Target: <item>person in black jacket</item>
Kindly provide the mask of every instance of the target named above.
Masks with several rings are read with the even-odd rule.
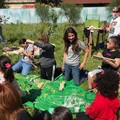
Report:
[[[40,75],[42,79],[54,80],[53,79],[55,69],[56,61],[54,55],[54,46],[50,43],[49,42],[49,38],[47,34],[43,33],[38,39],[38,42],[35,42],[31,40],[27,39],[27,42],[31,43],[40,48],[40,57],[39,55],[40,62],[40,66],[41,72],[40,70],[41,74]]]

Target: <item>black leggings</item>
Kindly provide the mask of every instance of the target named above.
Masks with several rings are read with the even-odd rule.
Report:
[[[53,67],[52,65],[51,67],[49,67],[45,68],[41,67],[40,75],[42,79],[52,80],[50,79],[52,79]]]

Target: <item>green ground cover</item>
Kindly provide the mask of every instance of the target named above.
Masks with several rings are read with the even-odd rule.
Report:
[[[18,83],[20,87],[23,91],[27,91],[28,93],[24,98],[24,105],[25,105],[29,107],[33,107],[31,108],[45,111],[46,110],[50,112],[51,113],[54,108],[58,106],[63,106],[63,105],[67,107],[71,110],[72,113],[75,113],[75,107],[80,107],[81,112],[82,111],[85,111],[85,105],[87,104],[91,104],[96,94],[88,92],[83,89],[82,86],[76,86],[73,81],[74,80],[69,81],[65,81],[65,87],[63,90],[59,90],[60,84],[62,82],[64,82],[64,76],[62,76],[57,79],[53,81],[48,81],[40,78],[39,76],[35,75],[29,75],[26,77],[25,77],[20,74],[15,74],[15,76],[17,79]],[[39,90],[38,83],[39,85],[42,81],[44,84],[44,86],[40,89]]]
[[[21,24],[17,25],[13,24],[7,25],[3,25],[3,35],[6,41],[6,44],[2,45],[0,45],[0,53],[2,56],[2,48],[6,46],[19,46],[18,41],[22,38],[28,38],[36,41],[40,34],[44,32],[49,34],[50,37],[49,37],[51,44],[52,42],[55,46],[55,56],[57,64],[57,67],[61,67],[62,63],[63,53],[63,49],[64,45],[63,40],[63,36],[64,32],[68,26],[68,24],[58,24],[55,28],[54,26],[49,24],[44,24],[41,23],[37,24]],[[84,69],[88,70],[89,71],[94,69],[98,66],[101,65],[101,61],[98,60],[93,58],[94,57],[89,57],[86,64]],[[82,25],[76,25],[78,26],[73,26],[77,32],[78,34],[78,38],[84,42],[86,41],[83,38],[83,30],[84,26]],[[9,55],[10,58],[13,64],[16,63],[21,56],[19,55]],[[35,114],[36,110],[37,109],[31,108],[33,107],[27,106],[25,104],[25,108],[29,111],[32,116]],[[39,68],[35,69],[34,69],[29,73],[32,75],[39,75]],[[87,81],[81,84],[83,90],[87,89]],[[97,32],[94,32],[94,39],[93,37],[94,43],[96,43],[96,40]],[[95,54],[98,52],[98,51],[93,48],[92,53]],[[81,62],[82,60],[84,55],[81,51]],[[35,62],[39,62],[36,58]],[[103,50],[98,50],[101,51]],[[23,89],[23,86],[22,87]]]

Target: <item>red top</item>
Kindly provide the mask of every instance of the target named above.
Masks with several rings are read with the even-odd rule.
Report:
[[[120,105],[120,102],[118,98],[116,97],[115,96],[110,98],[102,96],[101,94],[97,94],[95,99],[91,105],[91,106],[86,108],[86,113],[91,119],[96,120],[117,120],[117,118],[116,114]]]

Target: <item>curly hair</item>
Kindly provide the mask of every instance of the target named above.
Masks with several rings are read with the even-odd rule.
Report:
[[[106,70],[103,72],[98,74],[96,79],[95,82],[97,85],[98,90],[102,95],[106,97],[110,97],[112,95],[117,95],[118,94],[119,82],[120,78],[117,72],[112,70]]]

